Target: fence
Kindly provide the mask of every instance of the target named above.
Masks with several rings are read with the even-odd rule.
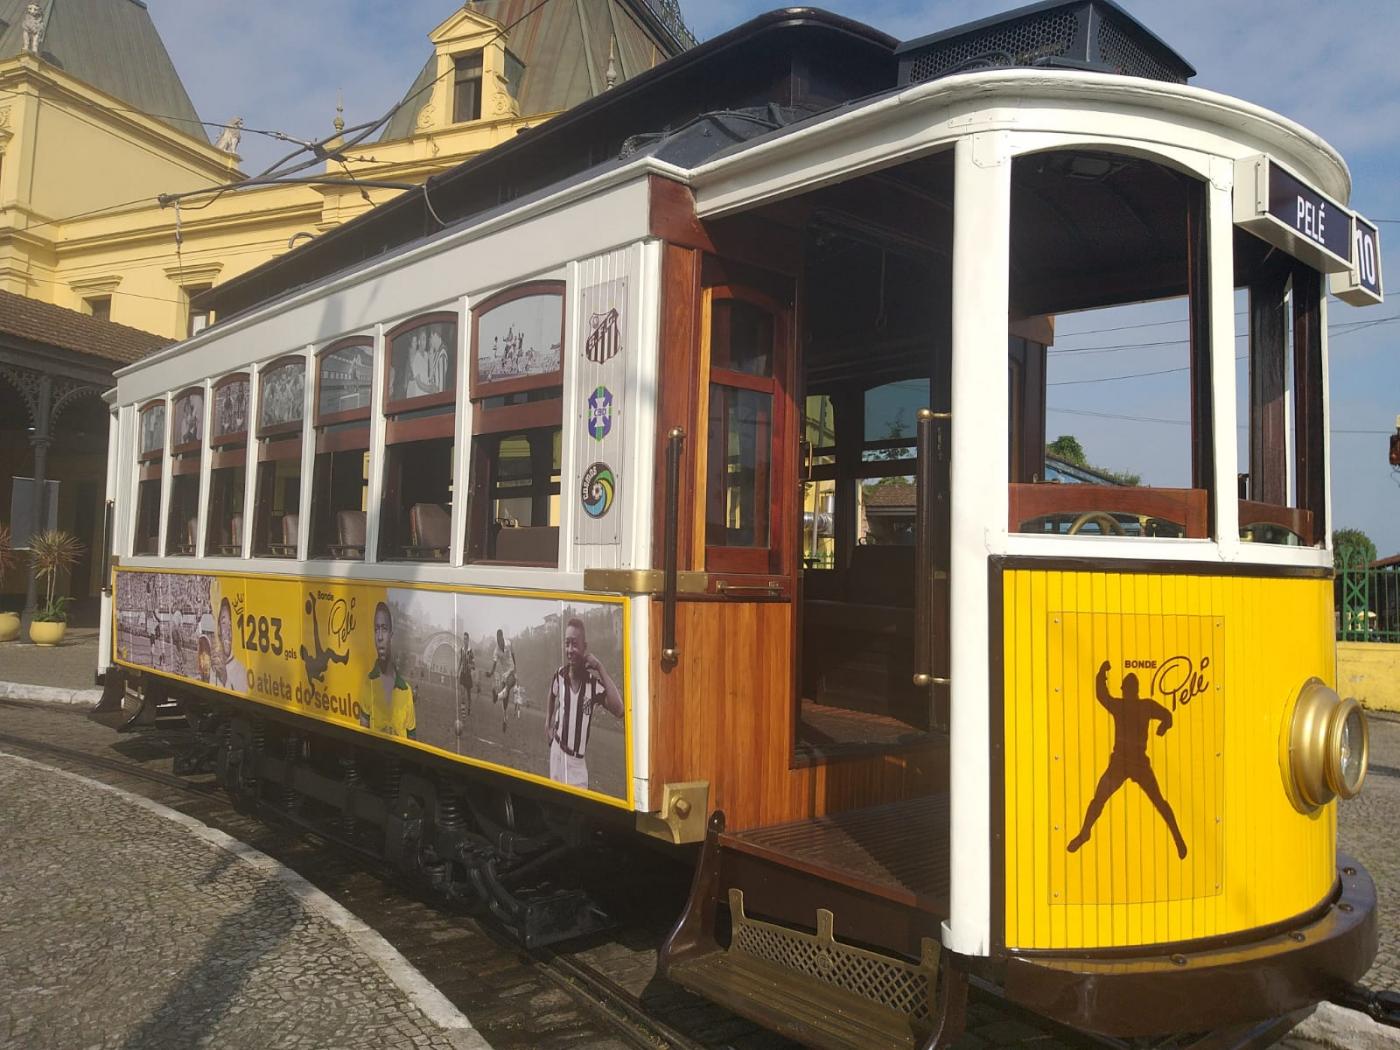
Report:
[[[1337,570],[1336,581],[1337,639],[1343,641],[1400,643],[1400,569],[1392,566],[1384,568],[1344,568]]]

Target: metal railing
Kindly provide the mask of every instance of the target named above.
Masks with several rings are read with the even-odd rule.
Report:
[[[1400,571],[1395,568],[1345,567],[1337,569],[1335,585],[1335,594],[1338,640],[1348,641],[1400,643]]]

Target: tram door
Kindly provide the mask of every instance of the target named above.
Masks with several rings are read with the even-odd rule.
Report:
[[[894,246],[866,233],[832,226],[809,235],[799,305],[798,381],[802,420],[799,442],[797,495],[800,566],[797,639],[800,667],[796,720],[796,750],[820,755],[914,744],[946,720],[943,679],[946,673],[948,302],[936,289],[947,286],[946,260],[912,246]]]

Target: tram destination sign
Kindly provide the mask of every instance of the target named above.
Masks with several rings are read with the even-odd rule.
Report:
[[[1326,274],[1345,273],[1352,270],[1352,212],[1268,157],[1257,155],[1237,161],[1234,197],[1235,223]]]
[[[1331,291],[1337,298],[1351,305],[1361,306],[1381,304],[1384,298],[1382,272],[1380,234],[1378,227],[1357,213],[1353,218],[1352,251],[1352,265],[1350,271],[1331,275]]]

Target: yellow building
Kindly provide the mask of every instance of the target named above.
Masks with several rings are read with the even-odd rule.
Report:
[[[229,142],[212,144],[201,122],[142,0],[0,0],[0,523],[54,524],[76,534],[92,553],[74,575],[70,592],[81,598],[100,587],[106,429],[99,393],[111,384],[111,371],[171,339],[182,338],[209,321],[191,308],[191,296],[238,276],[369,209],[662,62],[694,43],[674,0],[483,0],[458,8],[443,0],[444,21],[426,35],[431,50],[404,97],[368,139],[330,138],[294,182],[268,186],[246,176]],[[17,606],[27,581],[31,608],[35,589],[18,571],[0,585],[0,608]],[[43,22],[37,41],[25,24],[28,4],[38,2]],[[48,492],[49,512],[30,504]]]
[[[336,157],[334,139],[323,162],[299,175],[336,183],[257,186],[184,198],[178,210],[160,198],[244,180],[236,155],[213,147],[140,0],[47,0],[48,19],[37,55],[22,50],[21,25],[27,0],[0,0],[0,57],[0,127],[0,289],[168,336],[182,337],[204,322],[190,311],[189,296],[249,270],[403,191],[351,181],[417,184],[670,57],[692,42],[673,0],[578,0],[540,5],[524,0],[486,0],[459,8],[428,34],[432,54],[378,136]]]

